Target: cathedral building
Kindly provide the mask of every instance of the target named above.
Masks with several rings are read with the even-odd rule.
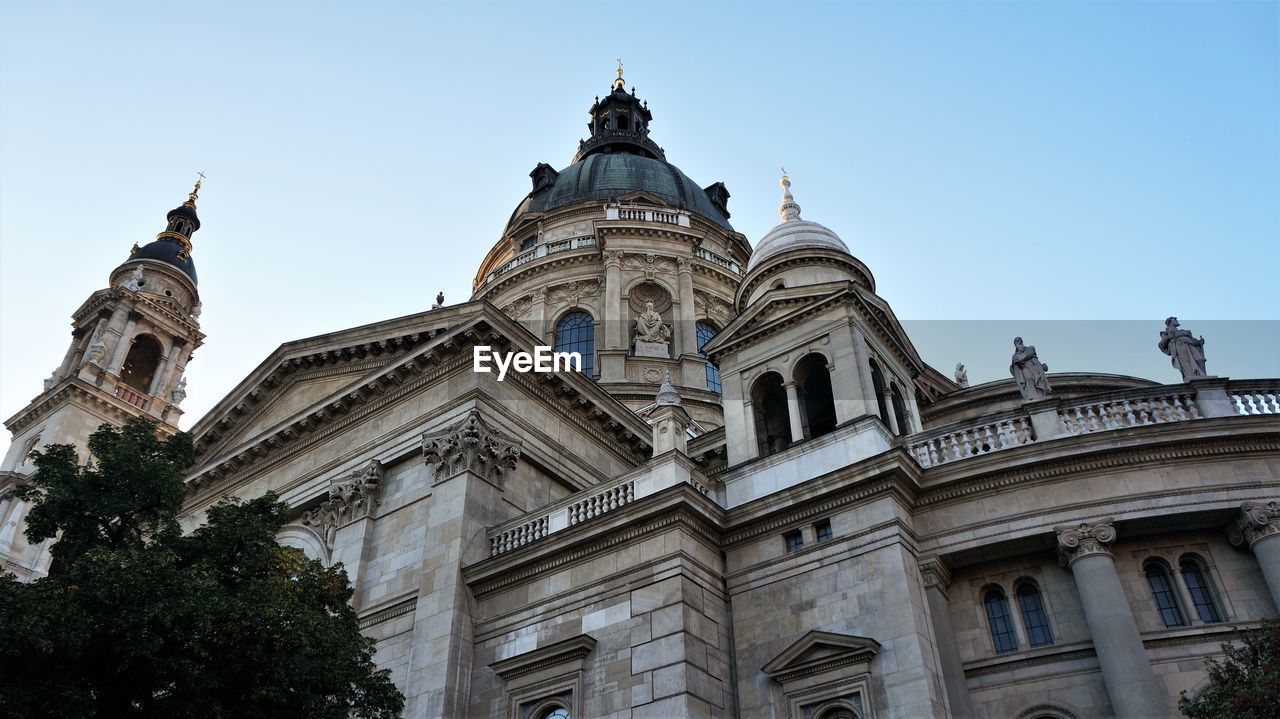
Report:
[[[279,540],[322,562],[346,567],[363,629],[407,699],[406,716],[513,719],[739,717],[795,719],[1163,717],[1176,714],[1178,693],[1204,685],[1204,663],[1236,627],[1254,627],[1280,605],[1280,380],[1218,378],[1207,371],[1203,346],[1172,319],[1159,343],[1186,379],[1172,386],[1108,373],[1048,373],[1030,343],[1017,342],[1009,379],[971,386],[924,362],[865,265],[836,231],[805,217],[784,176],[778,225],[758,239],[734,231],[724,183],[699,184],[671,163],[649,133],[653,114],[619,73],[608,93],[590,106],[588,132],[568,167],[533,167],[530,187],[476,273],[471,301],[283,344],[191,427],[199,458],[189,473],[185,527],[195,527],[219,499],[275,492],[295,510]],[[72,337],[61,363],[34,401],[6,421],[14,442],[0,469],[0,490],[33,471],[28,452],[55,442],[81,447],[96,426],[145,415],[175,433],[185,392],[184,368],[203,341],[194,253],[199,184],[153,242],[135,249],[72,315]],[[0,503],[0,554],[5,570],[31,580],[47,571],[48,547],[25,542],[23,502]],[[475,372],[475,347],[511,354],[549,347],[582,357],[580,372]]]

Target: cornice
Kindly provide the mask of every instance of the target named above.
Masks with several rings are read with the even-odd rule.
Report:
[[[7,420],[4,425],[13,433],[17,434],[49,414],[59,406],[76,400],[80,400],[122,424],[130,418],[144,416],[145,412],[105,392],[99,388],[88,384],[78,377],[73,377],[61,381],[56,387],[39,395],[26,407]],[[173,435],[178,429],[165,422],[158,422],[158,429],[166,435]]]
[[[603,262],[598,239],[596,246],[566,250],[547,255],[507,271],[494,280],[490,285],[484,286],[477,285],[478,292],[473,292],[473,301],[499,295],[516,284],[527,282],[554,269],[597,262],[603,266]]]
[[[856,283],[874,292],[874,281],[868,268],[857,259],[834,250],[820,250],[814,249],[805,254],[786,253],[771,260],[767,260],[765,265],[752,268],[747,274],[739,290],[737,303],[739,312],[746,309],[746,301],[755,288],[764,283],[775,271],[787,269],[794,266],[808,266],[817,265],[838,266],[851,269],[862,281]]]

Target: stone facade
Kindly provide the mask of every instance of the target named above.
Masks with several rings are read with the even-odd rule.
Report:
[[[279,541],[348,571],[362,624],[416,717],[718,717],[1166,717],[1182,690],[1195,690],[1230,626],[1250,626],[1277,612],[1280,589],[1280,381],[1205,377],[1175,386],[1106,374],[1052,374],[1052,395],[1026,401],[1012,379],[964,388],[922,361],[866,268],[833,231],[805,219],[785,180],[780,225],[755,244],[729,228],[724,185],[688,188],[685,175],[669,168],[670,185],[639,174],[603,201],[583,168],[567,190],[554,169],[539,164],[532,191],[477,273],[473,301],[282,345],[194,426],[199,462],[190,473],[185,527],[195,527],[219,498],[277,492],[296,512]],[[176,428],[172,387],[200,337],[193,315],[194,282],[161,261],[127,261],[76,315],[76,339],[54,384],[8,423],[15,440],[0,482],[15,483],[32,470],[24,453],[50,442],[82,442],[96,425],[145,412]],[[116,395],[119,362],[83,360],[97,337],[108,345],[161,325],[170,338],[164,377],[139,407]],[[594,136],[580,148],[580,163],[620,142],[645,158],[609,167],[657,167],[661,151],[647,137],[648,108],[619,87],[592,108]],[[571,341],[590,348],[593,373],[480,375],[471,371],[472,346],[524,350]],[[40,577],[48,552],[22,541],[22,505],[0,503],[0,551],[10,572]],[[634,322],[649,305],[670,328],[667,357],[635,352]],[[175,297],[121,288],[137,264]]]

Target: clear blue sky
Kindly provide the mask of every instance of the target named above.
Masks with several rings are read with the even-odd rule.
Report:
[[[1170,381],[1175,377],[1153,343],[1164,316],[1177,313],[1191,330],[1210,335],[1210,369],[1234,376],[1280,374],[1276,322],[1254,322],[1215,345],[1207,321],[1280,319],[1280,11],[1276,2],[714,3],[349,3],[0,3],[0,412],[6,419],[37,394],[69,342],[69,315],[139,243],[152,239],[200,169],[209,174],[199,207],[205,228],[194,237],[208,339],[189,367],[188,426],[281,342],[426,309],[438,289],[452,302],[468,299],[474,270],[528,186],[535,163],[568,164],[594,96],[607,91],[617,56],[654,113],[653,134],[674,162],[703,186],[721,179],[731,190],[732,223],[754,241],[777,221],[777,167],[785,162],[806,217],[830,225],[871,269],[900,318],[927,320],[1143,320],[1140,362],[1112,358],[1106,342],[1064,362],[1072,339],[1027,335],[1055,370],[1125,371]],[[1009,347],[958,348],[931,342],[925,322],[921,349],[943,370],[965,358],[974,381],[1006,376]]]

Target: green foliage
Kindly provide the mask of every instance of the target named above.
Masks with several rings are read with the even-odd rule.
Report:
[[[25,585],[8,576],[0,580],[0,715],[17,718],[206,717],[245,719],[291,717],[388,719],[399,716],[404,701],[385,671],[373,665],[373,641],[360,635],[346,575],[341,566],[328,568],[273,539],[286,520],[287,507],[271,495],[245,502],[228,499],[209,510],[207,523],[184,537],[175,520],[183,499],[182,471],[193,459],[190,438],[181,434],[167,441],[156,437],[154,424],[138,420],[119,430],[104,426],[89,439],[97,467],[79,466],[72,446],[53,446],[35,456],[37,470],[21,493],[36,504],[29,513],[27,536],[33,543],[62,533],[53,550],[57,569],[47,577]]]
[[[1273,719],[1280,716],[1280,619],[1266,619],[1257,630],[1236,631],[1236,643],[1224,643],[1222,647],[1224,655],[1221,660],[1211,659],[1206,663],[1209,680],[1208,685],[1194,696],[1189,696],[1184,690],[1179,701],[1179,710],[1192,719]]]

